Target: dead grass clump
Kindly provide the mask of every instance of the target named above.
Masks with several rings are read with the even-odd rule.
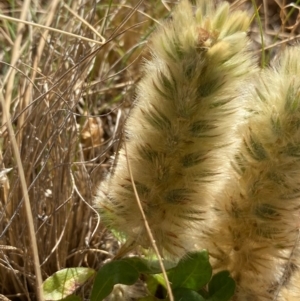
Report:
[[[22,163],[19,167],[13,151],[6,117],[1,111],[0,170],[1,174],[0,231],[0,293],[11,299],[35,300],[38,286],[35,267],[39,264],[34,258],[32,247],[33,242],[25,210],[25,200],[18,169],[23,169],[31,207],[41,272],[43,280],[58,270],[67,267],[82,266],[99,267],[100,263],[114,252],[116,244],[98,221],[96,211],[91,207],[94,184],[100,180],[107,167],[107,161],[116,148],[125,114],[131,103],[133,83],[138,79],[137,64],[148,36],[154,28],[155,17],[166,13],[160,2],[149,4],[131,1],[87,1],[73,0],[64,3],[60,1],[43,2],[13,1],[1,4],[0,61],[0,93],[10,114],[15,138]],[[31,24],[23,24],[16,20],[8,20],[7,16],[61,30],[57,32]],[[155,10],[150,9],[155,4]]]

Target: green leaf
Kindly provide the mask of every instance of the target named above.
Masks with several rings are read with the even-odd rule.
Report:
[[[157,274],[162,272],[161,269],[160,264],[158,260],[152,260],[154,261],[149,261],[149,263],[148,263],[150,267],[153,272],[153,274]],[[167,271],[177,266],[177,262],[173,261],[171,261],[163,259],[163,264],[166,271]]]
[[[159,273],[162,271],[158,268],[160,267],[155,267],[151,265],[151,263],[144,259],[136,257],[133,257],[129,258],[125,258],[119,261],[126,262],[137,269],[136,270],[140,273],[147,274],[152,274]]]
[[[145,281],[145,283],[147,287],[147,291],[148,291],[150,295],[155,295],[155,294],[157,290],[160,285],[160,284],[155,277],[156,276],[151,275],[147,275]]]
[[[197,291],[201,289],[205,285],[209,282],[212,274],[212,269],[209,260],[208,252],[206,250],[200,251],[202,252],[189,253],[184,259],[180,260],[177,266],[168,272],[168,277],[173,289],[179,288],[188,288]]]
[[[95,278],[95,279],[91,295],[91,301],[101,301],[111,293],[115,284],[119,284],[132,285],[137,281],[139,277],[139,273],[135,265],[130,263],[126,260],[116,260],[118,261],[113,261],[106,264],[99,270]]]
[[[95,270],[88,268],[80,267],[75,268],[67,268],[59,271],[54,274],[44,281],[43,286],[44,300],[51,300],[55,301],[57,300],[61,300],[74,293],[76,289],[82,285],[90,278],[95,274]]]
[[[211,296],[207,299],[210,301],[228,301],[234,295],[235,289],[235,282],[230,276],[229,272],[227,271],[221,271],[213,276],[208,286],[209,288],[209,294]]]
[[[185,288],[178,288],[173,291],[174,300],[177,301],[205,301],[205,299],[200,295],[196,292],[192,290]]]
[[[147,291],[149,296],[153,296],[154,300],[162,300],[162,298],[166,298],[167,294],[167,292],[165,282],[163,279],[163,283],[162,285],[158,279],[157,274],[154,275],[144,275],[143,278],[145,285],[146,283]],[[145,300],[149,300],[145,297],[144,298],[138,300],[140,301],[144,301],[144,299],[145,298]],[[153,299],[148,299],[151,300]]]

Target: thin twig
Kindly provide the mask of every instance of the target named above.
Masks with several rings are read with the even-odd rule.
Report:
[[[277,42],[268,46],[266,46],[265,45],[264,50],[270,49],[283,44],[287,44],[287,43],[300,38],[300,34],[292,37],[290,37],[285,39],[279,42]],[[254,54],[264,51],[261,49],[259,50]]]
[[[171,288],[165,268],[160,254],[158,249],[153,235],[149,225],[145,214],[140,201],[136,187],[134,181],[130,164],[129,159],[127,154],[127,150],[126,141],[124,141],[124,144],[127,161],[127,165],[129,173],[133,187],[136,199],[140,212],[141,212],[145,227],[151,243],[159,262],[164,278],[166,282],[167,290],[169,297],[170,301],[174,301],[174,299]]]
[[[56,32],[73,37],[89,42],[102,45],[105,44],[101,41],[99,41],[91,39],[78,35],[68,32],[54,28],[31,22],[3,15],[4,14],[0,14],[0,19],[2,19],[16,22],[21,23],[28,25],[33,26],[51,31]]]
[[[72,14],[77,18],[84,24],[88,27],[101,39],[101,43],[103,43],[103,45],[106,41],[106,39],[91,25],[85,20],[82,18],[73,10],[65,3],[63,3],[63,6]]]
[[[298,229],[298,231],[296,239],[287,262],[285,265],[285,267],[282,276],[275,293],[274,292],[274,296],[273,301],[276,301],[279,295],[280,291],[284,284],[288,276],[289,272],[290,265],[291,261],[295,254],[296,250],[299,245],[300,233],[300,229]]]
[[[12,52],[11,63],[12,66],[15,66],[18,60],[21,53],[20,48],[23,36],[23,32],[24,24],[29,8],[30,4],[30,0],[25,0],[23,4],[19,22],[17,29],[17,35],[14,44]],[[8,82],[6,87],[5,100],[5,106],[7,110],[9,110],[11,102],[15,76],[15,70],[10,68],[9,72],[11,72],[9,76]],[[4,124],[6,120],[4,116],[2,123],[3,124]]]
[[[34,83],[36,78],[36,74],[38,73],[38,64],[40,63],[40,59],[42,55],[47,38],[49,31],[47,30],[42,33],[39,43],[38,49],[35,56],[32,68],[33,73],[32,71],[31,79],[25,90],[23,101],[20,101],[20,109],[27,108],[29,103],[31,102],[33,85],[32,83]],[[56,1],[53,1],[48,14],[48,17],[46,21],[46,26],[50,26],[53,20],[55,13],[56,8],[59,2],[59,0],[54,0]],[[20,134],[18,136],[19,140],[18,143],[19,147],[21,146],[22,136],[22,128],[24,124],[25,120],[25,116],[23,113],[18,120],[18,129],[20,130]]]
[[[13,129],[10,118],[9,112],[7,106],[6,108],[4,97],[2,91],[0,91],[0,98],[4,116],[7,121],[7,126],[10,138],[10,141],[12,145],[14,155],[17,163],[23,195],[25,203],[25,208],[27,219],[29,232],[29,236],[31,241],[31,246],[33,254],[33,258],[36,280],[36,284],[37,296],[38,300],[42,301],[44,300],[43,296],[42,285],[42,277],[40,267],[39,255],[38,250],[37,242],[34,227],[34,222],[28,193],[27,186],[25,179],[25,176],[22,164],[21,159]]]
[[[89,242],[91,241],[100,225],[100,216],[96,209],[87,202],[83,197],[76,186],[75,183],[74,177],[72,173],[70,173],[73,187],[75,191],[79,197],[89,208],[91,210],[96,214],[98,218],[97,217],[97,222],[96,226],[94,230],[90,236]]]

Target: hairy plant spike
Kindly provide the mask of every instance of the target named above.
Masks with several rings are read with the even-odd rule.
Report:
[[[229,6],[227,2],[222,2],[224,3],[221,3],[219,8],[217,12],[216,13],[215,18],[214,18],[212,26],[217,30],[222,30],[222,29],[225,25],[228,19],[229,10]],[[247,29],[246,27],[245,31]]]
[[[233,155],[239,140],[236,129],[243,120],[243,104],[241,86],[255,70],[255,63],[248,51],[248,40],[245,33],[245,24],[249,24],[249,17],[243,12],[230,12],[227,2],[215,9],[211,0],[198,0],[195,9],[188,0],[182,0],[175,9],[172,19],[153,35],[150,45],[153,58],[144,65],[144,76],[138,85],[136,101],[126,124],[126,146],[119,151],[117,163],[113,172],[100,186],[95,202],[105,223],[110,227],[125,234],[129,240],[146,248],[151,248],[151,243],[146,232],[133,189],[128,188],[132,180],[137,187],[139,198],[158,247],[162,254],[175,259],[195,248],[194,236],[199,231],[209,209],[214,195],[221,189],[224,181],[224,174],[229,167],[228,157]],[[131,167],[133,179],[129,175],[127,159]]]
[[[280,290],[277,295],[277,301],[297,301],[299,300],[300,292],[300,285],[299,287],[300,279],[300,271],[298,266],[294,265],[294,263],[291,263],[287,274],[287,278],[282,285],[281,289]],[[300,254],[297,254],[298,258]],[[291,274],[293,275],[288,275]]]
[[[237,282],[238,290],[234,300],[248,300],[255,301],[276,300],[280,290],[286,295],[285,287],[293,277],[294,270],[299,272],[294,276],[299,278],[300,257],[299,224],[300,210],[300,99],[300,72],[300,46],[283,51],[282,56],[273,69],[262,71],[261,75],[253,81],[253,87],[249,87],[248,113],[254,106],[255,110],[250,115],[247,122],[240,131],[243,136],[243,141],[232,164],[236,173],[227,183],[226,188],[216,200],[213,221],[205,232],[205,237],[200,244],[213,252],[215,269],[228,269]],[[300,300],[299,290],[296,300]]]

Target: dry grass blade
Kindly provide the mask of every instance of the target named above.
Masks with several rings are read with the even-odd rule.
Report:
[[[96,30],[87,22],[82,18],[74,11],[65,3],[63,3],[63,6],[77,18],[84,24],[90,28],[97,36],[97,37],[101,39],[100,43],[101,42],[103,45],[106,42],[105,38],[99,34],[97,30]],[[98,41],[94,41],[97,43],[98,43]]]
[[[118,247],[118,243],[99,221],[92,205],[94,189],[109,167],[109,158],[116,149],[124,119],[131,105],[133,83],[138,79],[138,65],[143,47],[156,22],[156,17],[165,13],[159,0],[154,12],[151,5],[140,3],[139,10],[129,1],[91,1],[83,5],[82,0],[70,0],[64,5],[58,1],[46,2],[31,1],[27,13],[21,18],[22,5],[16,1],[0,3],[0,25],[1,29],[0,42],[0,81],[6,104],[10,114],[15,137],[17,142],[33,219],[29,228],[26,218],[21,181],[18,171],[19,164],[13,156],[12,137],[9,133],[4,114],[0,110],[0,117],[3,125],[0,129],[0,168],[2,185],[0,191],[0,293],[12,300],[42,300],[36,293],[36,262],[29,233],[35,233],[39,254],[41,276],[43,280],[62,268],[81,266],[99,268],[104,260],[112,257]],[[89,298],[90,282],[76,293],[83,298]],[[15,44],[18,29],[23,26],[21,44]],[[9,96],[9,77],[13,69],[15,74]],[[19,56],[12,60],[14,50]],[[152,19],[147,18],[150,11]]]
[[[26,210],[27,222],[29,230],[29,237],[31,244],[33,256],[36,281],[36,292],[38,300],[44,301],[42,290],[42,277],[40,268],[39,253],[35,234],[34,225],[31,206],[28,194],[27,185],[26,186],[25,176],[20,156],[19,151],[10,119],[9,113],[6,106],[2,92],[0,92],[0,98],[5,120],[7,120],[7,126],[10,138],[12,145],[14,156],[16,160],[23,194],[25,205]]]
[[[163,275],[165,282],[167,286],[168,297],[170,301],[174,301],[174,299],[170,283],[168,280],[168,278],[163,262],[153,235],[150,227],[143,209],[137,190],[133,176],[128,156],[127,157],[127,166],[131,180],[137,204],[139,208],[148,236],[156,256],[157,256]],[[126,154],[127,154],[127,150],[126,143],[125,141],[124,144]]]
[[[11,59],[11,66],[15,66],[21,52],[20,50],[20,46],[22,41],[23,35],[22,33],[24,26],[21,22],[17,28],[17,34],[16,39],[14,43]],[[6,89],[6,94],[5,98],[6,102],[5,105],[7,110],[9,110],[11,102],[11,99],[13,87],[15,76],[15,70],[12,68],[10,71],[8,79],[8,83]],[[30,0],[25,0],[23,4],[21,13],[20,17],[21,21],[25,19],[28,12],[29,7],[30,3]],[[5,118],[3,118],[2,123],[2,124],[6,122]]]
[[[64,31],[39,24],[37,24],[30,22],[14,18],[10,17],[0,14],[0,19],[2,19],[17,22],[21,24],[33,26],[51,31],[60,33],[73,37],[77,38],[84,41],[91,42],[93,43],[102,45],[104,42],[103,43],[103,37],[101,37],[102,39],[102,41],[99,41],[83,37],[83,36],[78,35],[65,31]]]

